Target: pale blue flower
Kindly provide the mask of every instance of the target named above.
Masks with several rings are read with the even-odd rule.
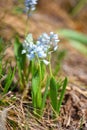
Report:
[[[45,51],[44,52],[44,47],[39,45],[40,44],[34,44],[34,43],[33,39],[32,34],[28,34],[28,35],[24,41],[23,46],[22,54],[26,54],[27,58],[30,60],[31,60],[37,57],[41,59],[47,58],[46,57],[47,55]]]
[[[38,46],[36,46],[35,52],[38,57],[41,58],[45,58],[47,56],[43,48],[44,47]]]
[[[58,35],[53,33],[54,32],[50,32],[50,43],[54,49],[54,51],[56,51],[58,47],[58,42],[61,40],[58,39]]]
[[[41,35],[40,36],[38,39],[38,40],[40,43],[41,44],[47,45],[50,41],[50,38],[48,34],[44,33]]]
[[[58,41],[59,43],[58,35],[53,33],[52,31],[50,34],[51,35],[49,35],[45,33],[44,33],[41,35],[40,36],[36,42],[36,44],[34,44],[34,40],[33,39],[32,34],[28,34],[28,35],[24,41],[23,46],[22,54],[26,54],[27,58],[30,60],[34,59],[35,57],[37,60],[37,57],[41,60],[47,65],[49,64],[49,60],[48,62],[46,59],[49,53],[50,54],[52,53],[50,52],[56,51],[58,47]]]
[[[31,53],[27,53],[26,55],[29,60],[31,60],[35,58],[35,55],[33,51]]]
[[[30,11],[34,11],[36,9],[36,5],[38,0],[25,0],[25,2],[26,12],[29,13]]]
[[[50,32],[50,35],[49,35],[46,33],[44,33],[41,35],[40,36],[38,39],[37,44],[44,47],[44,51],[46,51],[46,52],[50,50],[51,48],[51,52],[53,48],[53,51],[56,51],[58,47],[58,41],[59,43],[58,35],[53,33],[54,32]]]

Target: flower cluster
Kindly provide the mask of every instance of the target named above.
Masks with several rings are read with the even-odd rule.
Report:
[[[35,9],[35,5],[37,4],[37,0],[25,0],[25,5],[27,14],[29,11],[34,11]]]
[[[22,54],[25,54],[26,52],[26,56],[27,56],[29,60],[31,60],[36,57],[40,58],[45,64],[46,64],[50,63],[46,60],[45,59],[49,53],[53,52],[51,51],[56,51],[58,47],[58,44],[57,43],[59,42],[58,37],[58,35],[53,33],[54,32],[50,32],[50,35],[46,34],[48,33],[43,33],[38,39],[36,42],[36,43],[35,45],[33,39],[32,34],[28,34],[28,35],[25,40],[23,44],[23,47]]]
[[[44,33],[41,35],[40,36],[38,39],[39,45],[43,46],[45,50],[43,51],[48,51],[52,49],[54,51],[56,51],[58,47],[58,44],[57,43],[59,42],[58,35],[53,33],[54,32],[50,32],[50,35],[49,35],[46,33]]]

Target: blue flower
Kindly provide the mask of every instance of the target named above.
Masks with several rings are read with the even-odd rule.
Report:
[[[25,2],[26,12],[29,13],[30,11],[34,11],[36,9],[35,5],[36,6],[38,0],[25,0]]]
[[[26,53],[29,54],[36,48],[36,44],[35,46],[33,39],[32,34],[28,34],[28,35],[24,41],[23,46],[24,49],[22,50],[22,54]]]
[[[42,59],[46,58],[47,55],[44,50],[43,46],[41,46],[38,44],[34,44],[34,43],[33,39],[32,34],[28,34],[28,35],[24,41],[23,46],[22,54],[26,54],[26,56],[27,56],[29,60],[33,60],[32,59],[37,57],[38,55],[38,58]]]
[[[45,33],[44,33],[41,35],[40,36],[36,42],[36,44],[34,44],[34,40],[33,39],[32,34],[28,34],[28,35],[24,41],[23,46],[22,54],[26,54],[26,56],[27,56],[29,60],[31,60],[35,58],[37,59],[37,57],[41,60],[47,65],[50,63],[46,60],[46,58],[48,55],[49,54],[54,51],[56,51],[56,50],[58,47],[57,43],[59,42],[58,35],[53,33],[54,32],[50,32],[50,35],[49,35]]]
[[[44,33],[41,35],[40,36],[38,39],[37,44],[44,47],[44,51],[48,52],[47,51],[49,52],[51,50],[52,51],[56,51],[58,47],[58,41],[59,43],[58,35],[53,33],[54,32],[50,32],[50,35],[49,35],[46,33]]]
[[[43,47],[39,46],[36,46],[35,53],[39,58],[46,58],[47,55],[44,50]]]
[[[58,35],[53,33],[54,32],[50,32],[50,43],[52,46],[54,51],[56,51],[58,47],[58,42],[61,40],[58,39]]]

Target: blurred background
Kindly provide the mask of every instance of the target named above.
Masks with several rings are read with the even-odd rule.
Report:
[[[74,29],[80,32],[87,33],[87,0],[38,0],[38,4],[36,8],[36,10],[33,14],[29,19],[30,23],[29,31],[35,34],[35,35],[39,35],[37,34],[40,33],[44,31],[46,32],[46,31],[50,32],[48,31],[56,30],[56,31],[61,28]],[[26,22],[26,16],[23,12],[24,8],[24,0],[0,0],[0,35],[4,34],[5,35],[5,31],[9,31],[10,34],[10,29],[11,30],[16,31],[21,35],[25,34],[24,33],[25,23],[23,22]],[[10,35],[9,36],[4,36],[6,37],[11,37]],[[11,34],[12,36],[12,33]]]
[[[62,72],[59,72],[58,75],[61,73],[65,76],[65,75],[68,76],[71,83],[74,81],[74,84],[80,84],[80,86],[87,86],[87,0],[38,0],[38,3],[36,9],[29,18],[27,25],[26,24],[27,18],[27,16],[24,11],[24,0],[0,0],[0,38],[4,39],[5,43],[9,43],[8,42],[12,45],[13,45],[15,36],[19,34],[20,39],[23,41],[25,35],[26,25],[27,29],[29,33],[32,33],[35,39],[42,33],[45,32],[50,33],[48,32],[52,31],[59,34],[60,41],[59,46],[58,61],[62,62],[59,64],[57,61],[58,67],[58,71],[61,67]],[[13,56],[13,46],[12,48],[10,47],[6,52],[7,55]],[[53,67],[54,65],[55,59],[54,61],[53,59]]]

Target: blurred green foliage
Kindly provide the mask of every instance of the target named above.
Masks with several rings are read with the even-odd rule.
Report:
[[[85,34],[78,32],[74,30],[66,29],[62,29],[58,31],[58,33],[60,36],[61,37],[66,39],[70,41],[68,42],[74,47],[84,54],[86,54],[87,56],[87,36]]]

